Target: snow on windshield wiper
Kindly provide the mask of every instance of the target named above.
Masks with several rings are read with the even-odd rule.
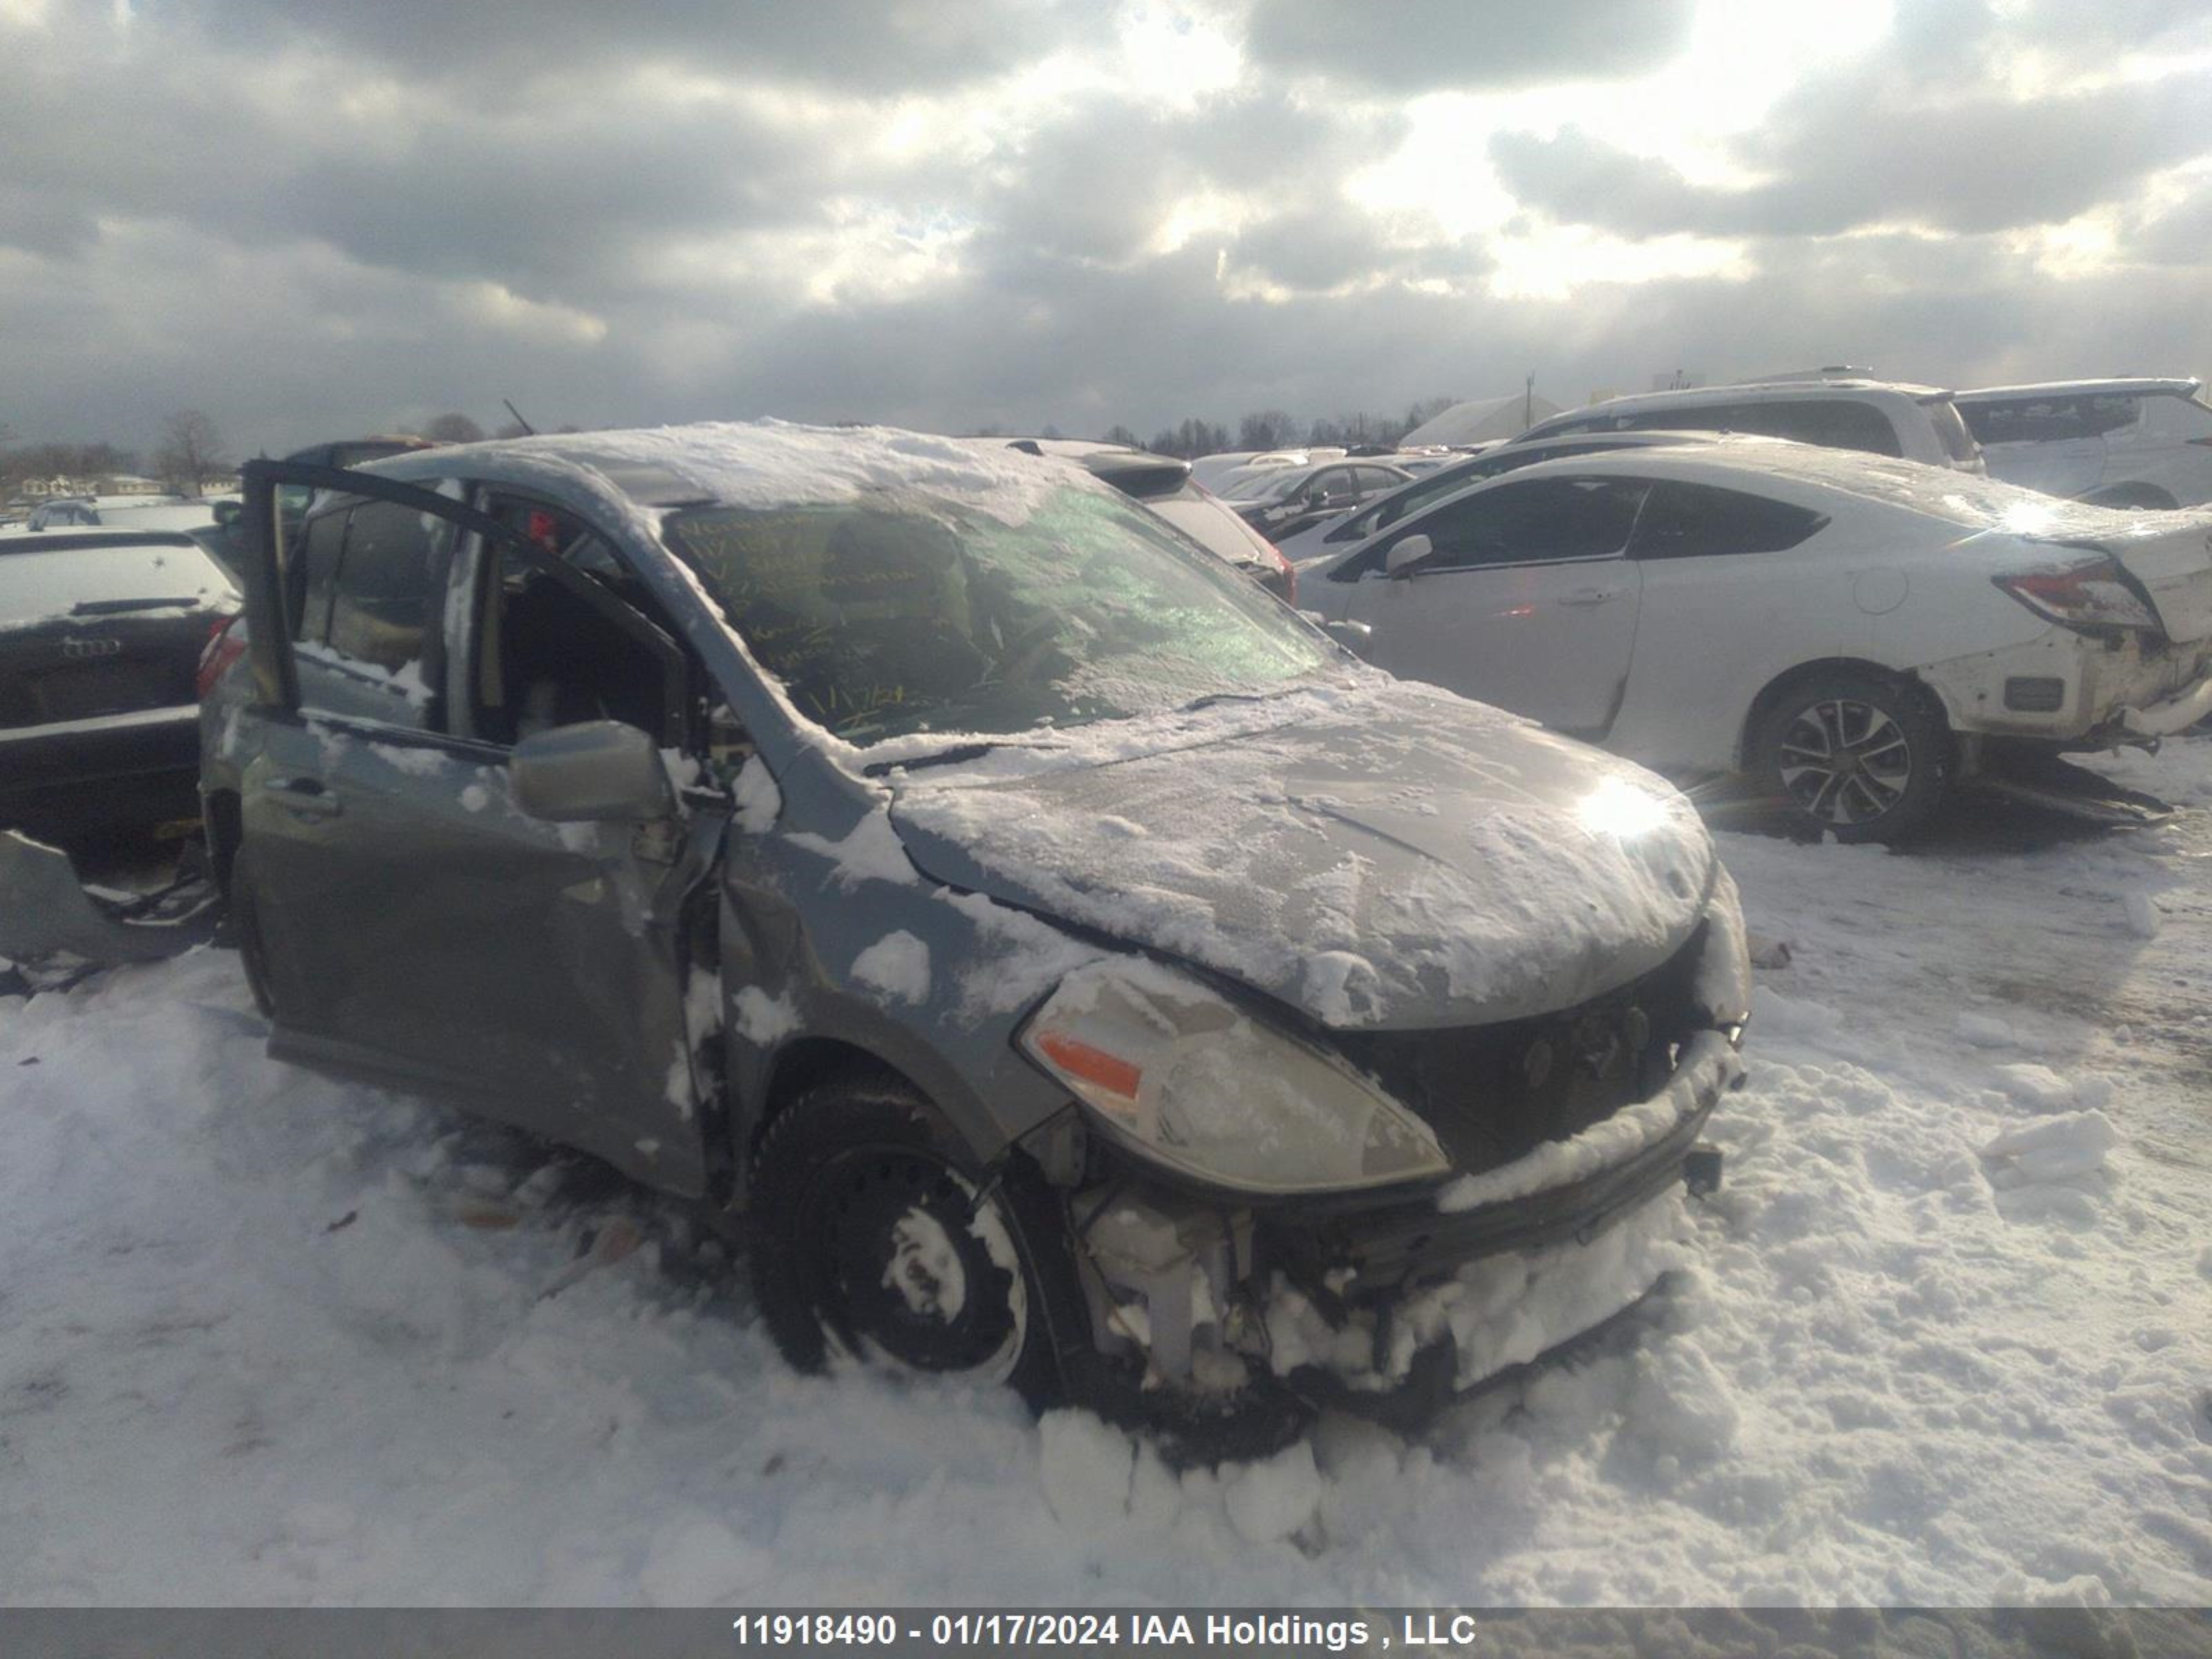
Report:
[[[863,769],[867,776],[884,776],[894,770],[914,770],[939,765],[957,763],[981,757],[999,747],[994,742],[976,742],[955,745],[942,750],[915,758],[872,763]]]
[[[1176,713],[1193,712],[1225,702],[1260,702],[1287,695],[1295,690],[1304,689],[1304,683],[1265,691],[1221,691],[1205,695],[1177,707]]]

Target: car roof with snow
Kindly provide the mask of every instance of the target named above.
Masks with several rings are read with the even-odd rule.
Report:
[[[1955,392],[1954,400],[1960,404],[1975,404],[2016,398],[2078,395],[2163,395],[2193,396],[2203,383],[2195,377],[2117,377],[2054,381],[1985,387]]]
[[[623,509],[656,510],[700,505],[760,507],[846,502],[873,490],[898,489],[956,498],[1000,516],[1024,516],[1046,488],[1108,488],[1077,471],[1039,472],[1032,456],[1005,447],[882,427],[823,427],[764,420],[524,437],[439,447],[364,463],[362,471],[420,483],[456,475],[538,489],[556,481],[580,487]]]
[[[2180,520],[2212,515],[2118,510],[2062,500],[2033,489],[1913,461],[1787,441],[1772,441],[1754,453],[1730,447],[1726,452],[1686,445],[1594,453],[1540,462],[1485,482],[1495,485],[1550,477],[1601,474],[1662,478],[1751,491],[1775,483],[1899,508],[1954,524],[2051,538],[2070,533],[2103,538],[2174,529]]]
[[[1603,400],[1538,422],[1532,430],[1541,434],[1567,420],[1599,413],[1632,412],[1644,409],[1679,407],[1696,408],[1756,400],[1861,397],[1872,393],[1896,393],[1918,400],[1952,397],[1948,389],[1917,384],[1856,378],[1839,379],[1770,380],[1626,395]]]
[[[1516,437],[1479,453],[1492,457],[1501,452],[1572,444],[1594,446],[1594,449],[1636,449],[1669,447],[1761,446],[1796,441],[1771,434],[1729,432],[1693,428],[1674,429],[1638,428],[1609,432],[1556,432]]]

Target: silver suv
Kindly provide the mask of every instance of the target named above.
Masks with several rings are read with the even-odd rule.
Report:
[[[1917,461],[1978,474],[1986,471],[1979,447],[1954,404],[1954,393],[1943,389],[1862,378],[1779,380],[1626,396],[1553,417],[1533,426],[1517,442],[1581,433],[1648,429],[1723,431],[1764,435]]]
[[[2117,508],[2172,508],[2212,501],[2212,410],[2200,397],[2201,382],[2192,378],[2092,380],[1987,388],[1957,394],[1958,410],[1983,447],[1991,475],[2044,492]]]

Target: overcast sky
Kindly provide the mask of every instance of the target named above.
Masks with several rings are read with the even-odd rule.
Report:
[[[641,0],[461,4],[435,0],[0,0],[0,418],[22,435],[152,444],[162,415],[204,408],[241,453],[410,424],[452,409],[496,424],[504,395],[542,426],[762,416],[1087,433],[1280,406],[1304,417],[1537,387],[1565,405],[1681,368],[1717,380],[1838,361],[1946,385],[2212,367],[2212,7],[2156,0]]]

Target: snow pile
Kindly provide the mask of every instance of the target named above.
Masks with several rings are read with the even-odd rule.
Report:
[[[2018,1177],[2025,1182],[2050,1182],[2091,1173],[2103,1167],[2106,1154],[2120,1142],[2118,1130],[2102,1111],[2087,1111],[2051,1118],[2001,1134],[1980,1150],[1985,1160],[2008,1160]]]

